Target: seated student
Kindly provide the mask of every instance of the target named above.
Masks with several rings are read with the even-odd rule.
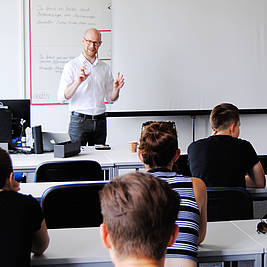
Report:
[[[39,203],[31,195],[24,195],[17,192],[19,189],[19,183],[14,180],[12,164],[9,154],[4,150],[0,148],[0,211],[1,215],[0,226],[0,234],[1,238],[0,247],[0,266],[13,267],[21,266],[19,267],[29,267],[31,259],[31,252],[38,254],[42,254],[48,246],[49,242],[49,239],[46,226]]]
[[[228,103],[224,103],[214,107],[210,115],[210,121],[213,133],[212,136],[193,142],[188,148],[188,158],[191,172],[193,176],[203,179],[207,187],[265,187],[265,176],[264,171],[255,151],[251,144],[248,141],[238,138],[240,125],[239,112],[237,107]]]
[[[144,126],[141,135],[138,153],[140,159],[145,165],[146,170],[155,176],[168,182],[173,189],[180,194],[181,199],[180,210],[177,221],[179,228],[179,234],[175,244],[168,252],[175,254],[175,258],[176,266],[196,266],[198,245],[204,240],[206,232],[207,216],[207,193],[205,184],[201,179],[197,178],[185,177],[173,171],[172,170],[174,163],[178,160],[180,153],[179,149],[175,124],[171,122],[166,122],[152,122]]]
[[[164,266],[165,255],[167,246],[171,246],[174,243],[178,233],[178,228],[175,222],[179,209],[179,195],[170,188],[167,183],[156,178],[151,175],[143,173],[130,173],[112,180],[110,183],[106,184],[100,194],[100,199],[103,218],[103,223],[100,227],[102,239],[105,245],[109,250],[111,258],[116,267],[125,266],[135,266],[160,267]]]

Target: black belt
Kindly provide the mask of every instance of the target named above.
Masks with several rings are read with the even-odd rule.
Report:
[[[89,115],[80,113],[73,111],[70,113],[75,116],[81,117],[85,119],[98,120],[104,119],[106,118],[105,113],[104,113],[97,115]]]

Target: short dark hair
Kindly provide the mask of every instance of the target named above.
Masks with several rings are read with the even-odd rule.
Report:
[[[223,103],[214,107],[210,115],[210,122],[212,129],[217,129],[222,130],[227,129],[233,122],[236,126],[240,119],[239,115],[239,111],[237,107],[232,104],[228,103]]]
[[[139,145],[139,149],[142,154],[143,159],[144,163],[148,165],[152,168],[159,167],[166,167],[171,161],[175,155],[178,148],[178,141],[176,131],[170,130],[165,126],[163,122],[153,122],[145,127],[141,134]]]
[[[8,152],[1,148],[0,149],[0,188],[3,188],[6,182],[6,180],[10,175],[13,171],[12,162],[10,157],[8,153]]]
[[[178,193],[171,189],[166,182],[147,173],[130,173],[114,179],[106,185],[100,193],[101,208],[104,222],[106,226],[117,255],[122,258],[132,256],[150,258],[159,260],[165,255],[167,246],[174,229],[180,205],[180,198]]]

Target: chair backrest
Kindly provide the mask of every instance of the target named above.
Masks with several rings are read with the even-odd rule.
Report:
[[[187,154],[183,154],[179,156],[178,160],[174,163],[173,167],[173,171],[175,171],[180,174],[184,174],[182,175],[187,176],[191,177],[192,176],[189,165],[188,159],[188,155]]]
[[[35,174],[35,179],[34,177],[35,182],[44,182],[77,181],[86,181],[95,180],[95,181],[104,179],[104,173],[99,163],[95,161],[89,160],[67,160],[65,161],[52,161],[43,163],[39,165],[36,169]]]
[[[51,187],[44,192],[41,200],[41,204],[42,208],[45,218],[48,229],[63,228],[90,227],[99,227],[102,222],[102,217],[99,196],[99,192],[107,182],[102,182],[83,184],[70,184]]]
[[[238,220],[253,219],[253,201],[250,194],[247,190],[243,188],[229,187],[208,187],[207,190],[208,197],[207,210],[207,217],[208,221],[219,221]]]

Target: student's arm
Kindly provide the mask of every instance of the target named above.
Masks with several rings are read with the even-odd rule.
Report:
[[[32,252],[39,255],[43,253],[47,248],[49,244],[49,238],[46,225],[44,218],[41,225],[41,228],[37,231],[33,233],[32,238]]]
[[[246,187],[253,187],[264,188],[266,183],[265,174],[261,163],[260,161],[254,165],[249,171],[245,178],[246,180]]]
[[[199,244],[204,240],[206,235],[207,219],[207,191],[205,183],[202,180],[198,178],[192,178],[193,185],[193,189],[196,201],[199,208],[200,214],[200,224],[199,237],[198,244]]]

